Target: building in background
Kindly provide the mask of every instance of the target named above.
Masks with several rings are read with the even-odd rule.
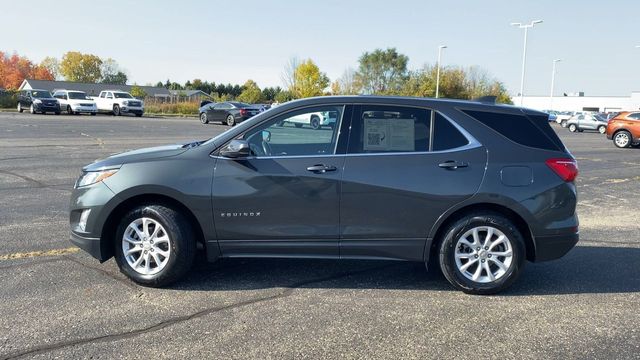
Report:
[[[523,99],[523,106],[529,108],[540,110],[573,111],[618,112],[628,110],[640,110],[640,92],[633,92],[628,96],[585,96],[583,92],[566,94],[566,96],[554,96],[552,100],[549,96],[529,96],[525,95]],[[520,96],[513,96],[512,100],[514,104],[520,104]]]
[[[19,88],[19,90],[28,89],[34,89],[47,90],[53,93],[56,90],[70,90],[83,91],[89,96],[98,96],[102,90],[116,90],[128,92],[131,92],[131,88],[135,85],[120,85],[97,83],[85,83],[65,81],[57,81],[41,80],[25,79]],[[163,87],[141,86],[137,86],[140,88],[146,93],[148,97],[166,101],[171,98],[171,94],[169,90]]]

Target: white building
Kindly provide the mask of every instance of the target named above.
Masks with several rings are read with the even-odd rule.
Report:
[[[550,109],[560,111],[586,111],[609,112],[615,112],[629,110],[640,110],[640,92],[632,92],[630,96],[625,97],[621,96],[579,96],[583,93],[577,96],[554,96],[552,99],[548,96],[524,96],[522,106],[538,110],[545,110]],[[520,106],[520,96],[515,96],[511,98],[515,105]]]

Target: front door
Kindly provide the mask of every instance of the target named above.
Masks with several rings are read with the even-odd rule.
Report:
[[[338,149],[339,141],[339,127],[315,129],[305,127],[299,128],[286,121],[291,116],[320,111],[337,111],[342,119],[349,119],[351,111],[350,106],[333,105],[302,109],[272,118],[240,136],[250,144],[251,153],[249,157],[237,159],[217,157],[212,193],[214,220],[220,247],[224,256],[293,256],[338,257],[339,219],[339,200],[344,157]]]
[[[427,236],[432,226],[447,209],[473,195],[480,186],[486,163],[486,150],[443,116],[428,109],[394,106],[363,105],[354,111],[343,179],[340,212],[341,233],[340,252],[343,258],[383,258],[421,261]]]

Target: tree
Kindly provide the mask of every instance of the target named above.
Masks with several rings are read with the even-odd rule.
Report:
[[[360,87],[356,79],[356,73],[353,69],[349,67],[343,73],[341,77],[332,84],[332,93],[335,95],[355,95],[360,93]]]
[[[243,86],[243,90],[240,95],[236,99],[239,101],[251,104],[255,103],[259,103],[263,101],[263,94],[261,90],[256,83],[252,80],[247,80]]]
[[[96,83],[102,79],[102,73],[101,68],[103,61],[98,56],[90,54],[83,54],[79,52],[67,52],[62,58],[60,65],[60,71],[66,80],[79,82]]]
[[[408,57],[397,52],[395,48],[389,48],[385,50],[377,49],[370,53],[366,51],[359,59],[359,66],[358,71],[355,77],[363,92],[367,94],[389,94],[400,89],[407,76],[407,71]]]
[[[281,75],[281,79],[286,89],[291,92],[295,92],[295,72],[299,65],[301,61],[296,57],[291,57],[287,63]]]
[[[320,72],[319,67],[310,59],[301,62],[295,70],[294,80],[295,78],[295,85],[293,93],[296,98],[303,98],[322,95],[324,90],[329,84],[329,79],[325,73]]]
[[[277,93],[274,99],[276,102],[280,103],[284,103],[292,100],[295,99],[294,95],[291,91],[287,90],[280,91],[282,92]]]
[[[59,78],[60,74],[60,65],[58,59],[51,57],[47,56],[41,61],[40,66],[43,67],[53,76],[54,80]]]
[[[147,93],[140,87],[136,85],[133,85],[130,92],[131,95],[136,98],[141,99],[145,98],[147,95]]]
[[[102,62],[101,69],[102,78],[101,81],[102,83],[111,84],[116,84],[125,85],[128,79],[126,73],[123,71],[115,60],[110,57]]]
[[[155,87],[164,87],[164,86],[163,82],[159,81],[155,84]]]
[[[282,92],[282,87],[281,89],[278,85],[277,87],[267,87],[262,90],[262,95],[265,101],[271,101],[271,102],[275,101],[276,96],[281,92]]]
[[[44,67],[40,65],[34,65],[28,58],[20,56],[14,53],[13,55],[9,56],[2,52],[0,52],[0,87],[8,89],[17,89],[26,78],[41,80],[54,80],[54,76]]]

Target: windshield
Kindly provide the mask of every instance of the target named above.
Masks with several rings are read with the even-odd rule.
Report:
[[[33,98],[50,98],[52,97],[50,93],[48,91],[44,91],[38,90],[36,91],[32,91],[31,93]]]
[[[68,92],[68,95],[69,99],[78,99],[85,100],[87,97],[86,93],[82,92]]]
[[[130,94],[126,93],[119,92],[115,92],[113,93],[115,98],[133,98]]]

